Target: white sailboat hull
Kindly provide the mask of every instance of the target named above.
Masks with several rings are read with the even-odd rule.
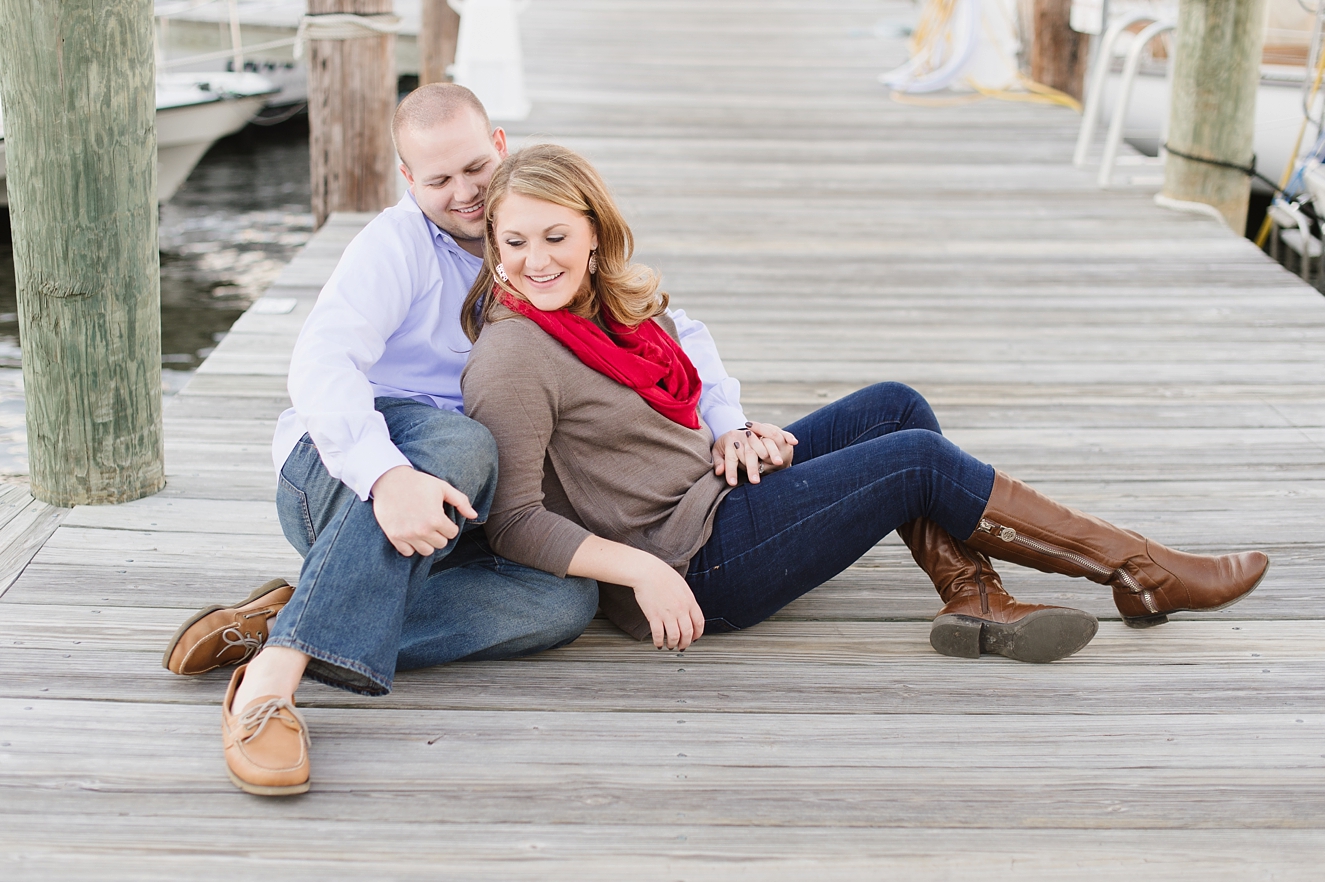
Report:
[[[215,141],[239,131],[260,111],[267,99],[266,94],[202,104],[159,109],[157,113],[158,161],[158,200],[164,202],[169,200]]]

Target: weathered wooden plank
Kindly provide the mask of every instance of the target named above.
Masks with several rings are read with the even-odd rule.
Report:
[[[875,879],[882,866],[900,878],[1012,878],[1040,882],[1086,877],[1114,882],[1156,877],[1181,882],[1244,882],[1249,879],[1315,880],[1315,859],[1325,840],[1319,831],[1246,829],[1181,830],[1011,830],[984,822],[963,828],[957,848],[952,827],[879,828],[692,824],[681,809],[666,824],[630,825],[607,803],[593,824],[434,824],[373,820],[381,799],[313,795],[304,800],[341,819],[335,822],[283,813],[235,794],[216,794],[215,798],[245,806],[227,825],[172,815],[173,800],[141,814],[131,809],[143,797],[88,793],[24,795],[35,803],[5,815],[0,836],[32,878],[89,878],[136,880],[226,879],[236,870],[259,873],[272,865],[267,855],[280,854],[283,873],[292,879],[323,880],[349,874],[412,880],[484,878],[499,866],[503,879],[614,882],[626,871],[646,882],[677,879],[747,882],[812,875],[827,880]],[[101,806],[101,812],[72,811],[81,795],[83,804]],[[55,813],[66,819],[57,830],[41,821]],[[181,854],[181,842],[190,843],[190,854]]]
[[[220,424],[250,422],[259,424],[264,432],[271,433],[275,420],[291,403],[286,393],[265,398],[259,396],[241,397],[227,397],[223,395],[190,395],[183,397],[173,396],[167,404],[164,415],[168,438],[173,442],[174,438],[192,435],[206,437],[206,424]],[[188,432],[187,422],[176,422],[195,420],[202,424],[203,431]]]
[[[230,374],[235,375],[270,375],[280,377],[283,381],[288,373],[290,361],[289,351],[223,351],[219,349],[198,368],[198,375]]]
[[[752,650],[734,661],[658,652],[619,635],[630,656],[608,662],[576,661],[574,645],[515,662],[465,663],[397,674],[391,695],[371,699],[308,683],[299,690],[300,707],[518,711],[591,711],[653,715],[683,712],[693,714],[917,714],[1026,715],[1161,714],[1190,715],[1325,713],[1325,700],[1319,688],[1325,664],[1295,660],[1279,662],[1254,659],[1186,664],[1171,656],[1164,665],[1114,661],[1106,666],[1069,660],[1044,666],[1019,664],[996,656],[974,661],[938,656],[927,645],[928,628],[919,624],[907,645],[912,655],[869,663],[836,664],[805,661],[759,661]],[[71,641],[65,651],[8,645],[0,659],[0,697],[37,701],[56,700],[217,704],[230,675],[224,670],[189,679],[170,674],[160,666],[161,651],[87,650]],[[710,645],[741,640],[749,635],[709,635]],[[518,758],[494,753],[493,762],[518,762]]]
[[[222,481],[228,477],[223,468],[208,471],[196,470],[185,472],[174,471],[168,468],[167,486],[158,494],[166,497],[229,500],[268,501],[274,504],[276,488],[276,480],[273,472],[262,478],[257,472],[243,472],[229,476],[230,480]]]
[[[1034,767],[1087,772],[1113,768],[1143,753],[1152,762],[1133,767],[1134,772],[1220,768],[1239,772],[1325,770],[1318,750],[1311,748],[1300,735],[1325,733],[1325,718],[1317,714],[1231,714],[1216,720],[1177,714],[1140,714],[1015,718],[958,713],[921,715],[824,714],[695,714],[679,710],[666,716],[689,728],[671,728],[654,742],[640,739],[657,718],[601,712],[463,712],[361,709],[343,714],[317,713],[321,730],[336,734],[339,751],[375,729],[401,749],[432,754],[423,763],[448,763],[467,775],[512,775],[516,769],[485,768],[491,742],[519,743],[537,730],[537,742],[528,757],[529,767],[546,771],[586,764],[584,755],[593,753],[604,767],[650,761],[675,767],[718,770],[777,766],[809,770],[850,769],[889,773],[922,769],[961,749],[974,737],[996,743],[1015,736],[1025,744],[1027,755],[1007,757],[1004,771],[1023,773]],[[16,771],[22,776],[108,772],[104,762],[79,750],[79,735],[95,724],[108,742],[125,751],[132,777],[160,775],[150,761],[163,755],[137,736],[146,726],[172,742],[171,759],[187,763],[188,775],[200,768],[195,742],[213,741],[211,708],[150,704],[135,708],[78,701],[50,702],[34,706],[20,699],[0,699],[6,739],[29,741],[49,739],[62,761],[38,758]],[[348,776],[359,777],[365,768],[385,768],[395,760],[386,752],[346,763]],[[687,746],[692,749],[680,758],[673,751]]]
[[[989,365],[978,361],[964,362],[924,363],[885,354],[869,359],[830,361],[824,359],[825,353],[802,359],[771,361],[766,357],[724,358],[729,371],[737,376],[755,376],[765,382],[798,381],[811,374],[823,381],[864,385],[886,379],[915,384],[919,381],[970,384],[989,374]],[[1277,376],[1291,375],[1303,368],[1292,361],[1266,359],[1249,364],[1194,364],[1183,362],[1162,362],[1158,364],[1112,363],[1105,368],[1095,365],[1059,361],[1047,362],[1021,361],[1008,364],[1004,370],[1031,385],[1051,377],[1054,382],[1079,383],[1110,381],[1135,384],[1157,379],[1183,385],[1207,382],[1235,383],[1241,381],[1269,383]]]
[[[64,522],[68,527],[101,528],[120,530],[154,530],[160,532],[206,532],[227,535],[246,534],[279,535],[280,528],[275,507],[267,502],[178,499],[164,498],[159,495],[114,508],[98,507],[80,507],[72,511]]]
[[[247,561],[274,564],[287,563],[295,552],[277,530],[261,533],[199,533],[71,528],[56,532],[42,548],[38,555],[43,563],[67,563],[92,562],[110,568],[132,564],[147,567],[170,561],[194,560],[198,566],[208,566],[214,561],[221,563],[241,558]]]
[[[1073,425],[1075,420],[1057,418],[1057,413],[1078,414],[1101,408],[1138,408],[1140,413],[1163,409],[1180,416],[1191,408],[1227,408],[1235,412],[1246,408],[1255,413],[1257,405],[1270,405],[1285,415],[1296,411],[1310,417],[1301,421],[1310,424],[1319,420],[1319,408],[1325,407],[1325,386],[1310,384],[1184,384],[1045,383],[1034,385],[997,378],[966,384],[943,383],[928,379],[916,384],[942,417],[944,408],[960,405],[978,407],[1021,408],[1023,413],[1042,412],[1057,426]],[[874,378],[864,383],[852,384],[805,378],[789,383],[771,383],[755,376],[742,381],[743,401],[752,395],[755,401],[782,400],[781,396],[822,406],[874,382],[888,381],[893,378]]]
[[[177,394],[176,398],[199,397],[249,398],[278,399],[287,395],[285,378],[265,375],[214,375],[201,374],[194,376],[187,386]]]
[[[301,568],[298,557],[281,562],[243,559],[237,555],[235,560],[203,568],[192,565],[185,558],[176,566],[139,567],[124,565],[117,569],[96,565],[46,564],[39,560],[28,565],[22,577],[6,595],[6,602],[25,603],[95,602],[108,606],[141,607],[146,604],[174,607],[186,613],[218,603],[233,603],[243,599],[256,587],[278,576],[295,582]],[[90,594],[87,585],[96,585]]]
[[[6,481],[0,481],[0,526],[27,507],[28,501],[32,498],[25,483]]]
[[[25,506],[6,520],[0,528],[0,596],[10,587],[71,510],[56,506],[34,499],[29,495]]]

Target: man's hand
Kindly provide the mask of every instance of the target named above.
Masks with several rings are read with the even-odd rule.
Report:
[[[750,422],[745,428],[730,431],[718,438],[713,447],[713,459],[715,475],[726,476],[727,483],[734,488],[739,480],[740,468],[744,468],[751,483],[759,483],[760,475],[791,466],[795,445],[799,442],[793,435],[772,424]]]
[[[478,516],[466,496],[446,482],[407,466],[397,466],[384,473],[373,485],[372,492],[374,514],[381,529],[398,552],[407,557],[415,553],[426,556],[443,547],[460,533],[460,528],[447,514],[444,506],[449,503],[464,518],[475,520]]]

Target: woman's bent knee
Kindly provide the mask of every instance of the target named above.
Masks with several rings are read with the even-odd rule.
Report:
[[[920,429],[935,433],[941,433],[941,428],[930,404],[920,392],[903,383],[890,381],[876,384],[868,388],[870,392],[880,403],[886,403],[887,409],[900,416],[900,429]]]
[[[953,462],[967,456],[957,445],[942,435],[926,430],[913,429],[896,433],[893,437],[894,448],[891,454],[898,468],[943,473],[948,472]]]

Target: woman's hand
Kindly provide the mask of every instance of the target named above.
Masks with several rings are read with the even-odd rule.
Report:
[[[761,474],[767,474],[791,465],[795,446],[799,442],[792,434],[772,424],[751,422],[743,428],[727,432],[715,441],[712,454],[715,475],[725,476],[729,485],[735,487],[739,480],[740,467],[744,468],[751,483],[759,483]]]
[[[655,646],[660,649],[685,649],[703,634],[704,616],[684,578],[665,562],[649,553],[623,544],[591,535],[584,540],[573,557],[567,570],[568,575],[585,577],[632,588],[637,602],[649,622]]]
[[[649,622],[655,648],[684,650],[702,635],[704,627],[704,616],[684,578],[675,570],[659,559],[652,558],[657,565],[632,581],[636,601]]]

